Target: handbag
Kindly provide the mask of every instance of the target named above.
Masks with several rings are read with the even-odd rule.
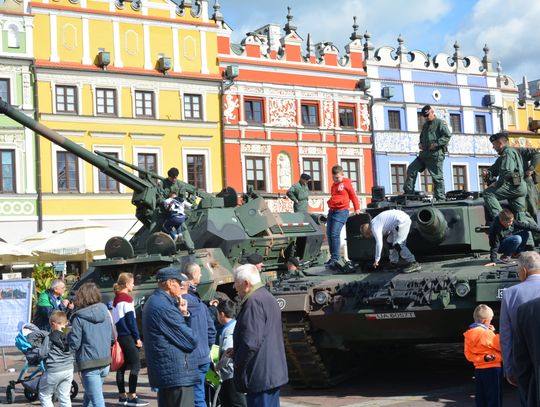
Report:
[[[123,351],[117,339],[117,335],[113,319],[111,314],[109,313],[111,320],[113,330],[114,334],[114,342],[111,349],[111,358],[110,371],[117,371],[123,366],[124,362],[124,356]]]

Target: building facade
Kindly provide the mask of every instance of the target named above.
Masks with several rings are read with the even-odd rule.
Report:
[[[419,136],[424,120],[419,110],[427,103],[432,106],[438,117],[446,121],[452,133],[444,166],[445,190],[482,191],[485,187],[481,175],[482,169],[491,166],[496,157],[488,136],[504,127],[504,117],[503,100],[518,96],[515,84],[499,70],[493,68],[486,45],[482,59],[472,56],[462,57],[457,41],[452,55],[441,53],[434,56],[418,51],[407,51],[403,38],[399,35],[397,48],[385,46],[375,50],[371,44],[370,34],[365,33],[364,56],[368,76],[371,81],[370,93],[373,98],[374,142],[377,172],[377,184],[384,186],[387,194],[402,194],[407,166],[417,157]],[[432,193],[432,181],[428,171],[419,174],[415,190]]]
[[[4,116],[0,116],[0,238],[12,243],[16,242],[17,231],[27,228],[35,228],[38,215],[36,180],[36,155],[33,132]],[[7,0],[0,5],[0,98],[22,110],[26,114],[34,118],[34,100],[32,64],[33,52],[32,32],[33,28],[32,16],[24,11],[24,3],[12,0]]]
[[[538,133],[540,125],[540,80],[536,80],[528,82],[526,77],[523,77],[522,83],[517,86],[519,92],[518,97],[510,98],[505,101],[506,121],[510,137],[511,144],[516,146],[536,148],[540,148],[540,134]]]
[[[218,25],[208,17],[208,4],[206,0],[185,1],[178,5],[168,0],[132,1],[112,1],[86,0],[52,1],[44,0],[30,3],[30,11],[34,16],[34,45],[40,121],[90,151],[104,153],[163,175],[173,166],[180,170],[180,178],[206,191],[218,191],[222,189],[219,91],[220,78],[216,61]],[[130,202],[131,191],[71,153],[41,137],[39,141],[42,200],[44,229],[60,228],[83,218],[126,230],[135,222],[134,209]]]
[[[359,79],[366,77],[363,65],[361,36],[357,32],[356,23],[344,56],[340,56],[336,47],[330,42],[313,44],[309,36],[305,42],[298,34],[289,8],[284,30],[272,23],[247,34],[240,44],[231,43],[231,31],[219,13],[216,17],[222,28],[218,38],[218,55],[220,68],[225,76],[223,88],[223,115],[225,160],[224,168],[226,183],[241,192],[251,188],[257,192],[284,195],[290,186],[298,180],[302,172],[311,175],[309,210],[315,212],[326,212],[331,183],[331,167],[337,164],[343,165],[347,177],[352,178],[363,207],[371,194],[373,166],[371,149],[369,99],[357,86]],[[292,210],[292,201],[283,198],[269,201],[272,211]]]

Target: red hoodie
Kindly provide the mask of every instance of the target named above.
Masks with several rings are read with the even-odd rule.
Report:
[[[349,209],[351,200],[355,211],[359,209],[359,202],[353,187],[351,180],[347,178],[343,178],[341,182],[337,183],[334,182],[331,187],[331,197],[327,202],[330,209],[335,210],[340,210]]]

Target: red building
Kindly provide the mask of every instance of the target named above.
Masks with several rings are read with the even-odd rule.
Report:
[[[330,193],[332,165],[342,164],[348,177],[353,179],[363,207],[370,195],[374,177],[369,110],[369,99],[358,87],[359,80],[365,77],[361,39],[356,22],[344,56],[340,57],[337,49],[331,42],[312,44],[309,35],[305,44],[293,25],[290,8],[283,34],[279,26],[270,24],[247,34],[240,44],[231,44],[231,32],[219,13],[213,16],[224,28],[218,35],[218,54],[219,64],[225,78],[223,86],[224,182],[243,192],[251,185],[255,191],[284,195],[290,186],[297,181],[302,172],[311,175],[310,188],[310,211],[322,212],[327,210],[326,201]],[[292,202],[286,198],[270,201],[271,207],[274,211],[292,210]]]

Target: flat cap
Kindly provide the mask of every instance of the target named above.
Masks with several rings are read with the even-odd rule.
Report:
[[[171,279],[175,279],[179,281],[187,281],[187,278],[181,274],[181,270],[179,267],[173,266],[169,266],[164,268],[159,269],[156,275],[157,282],[161,282],[166,281]]]
[[[423,116],[427,116],[429,112],[432,108],[430,105],[425,105],[421,110],[422,117]]]
[[[301,179],[303,179],[307,181],[311,180],[311,176],[309,174],[303,173],[300,176]]]
[[[490,142],[493,142],[501,138],[506,138],[508,141],[508,133],[504,132],[498,132],[500,133],[496,133],[490,136],[489,139]]]
[[[256,265],[263,262],[263,256],[258,253],[253,253],[246,257],[247,263],[254,265]]]
[[[287,263],[290,263],[297,267],[301,266],[300,265],[299,261],[297,257],[292,257],[292,256],[287,259]]]

